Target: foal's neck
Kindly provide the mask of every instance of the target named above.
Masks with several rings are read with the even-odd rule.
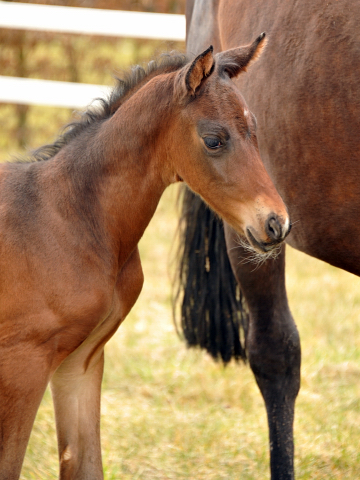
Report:
[[[165,189],[172,181],[168,172],[168,165],[165,145],[166,141],[166,129],[171,109],[172,83],[156,77],[125,102],[111,118],[105,121],[82,144],[83,148],[81,161],[97,171],[98,183],[96,194],[101,211],[107,236],[112,244],[111,248],[119,251],[119,262],[124,261],[138,243],[155,211],[161,196]]]

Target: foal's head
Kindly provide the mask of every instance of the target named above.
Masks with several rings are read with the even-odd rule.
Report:
[[[197,193],[225,220],[238,232],[245,235],[250,243],[257,251],[265,252],[270,250],[285,238],[289,231],[290,223],[286,208],[266,171],[260,158],[256,136],[256,121],[231,79],[244,72],[259,55],[265,44],[265,34],[261,34],[251,45],[222,52],[214,56],[211,47],[201,54],[190,64],[178,71],[175,80],[175,94],[178,100],[178,109],[176,119],[172,126],[171,139],[172,137],[171,161],[174,174],[176,179],[185,181],[192,190]]]

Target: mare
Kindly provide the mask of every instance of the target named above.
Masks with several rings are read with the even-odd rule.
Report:
[[[214,55],[211,46],[190,63],[182,55],[167,55],[159,63],[151,62],[146,70],[137,67],[125,80],[120,81],[108,100],[103,100],[99,108],[90,108],[78,121],[71,124],[54,144],[40,148],[28,162],[5,163],[0,166],[0,380],[0,480],[10,480],[18,478],[35,415],[48,382],[51,386],[56,418],[61,480],[103,479],[100,441],[100,397],[104,358],[104,346],[126,316],[140,293],[143,277],[137,244],[154,213],[164,188],[182,179],[238,231],[246,235],[255,249],[271,251],[288,233],[290,223],[286,208],[261,162],[255,137],[244,116],[248,109],[232,80],[258,57],[265,43],[265,35],[261,35],[251,44]]]
[[[271,178],[288,207],[291,219],[296,224],[286,240],[290,245],[310,255],[355,274],[360,275],[360,252],[357,248],[360,236],[359,212],[360,208],[360,31],[358,24],[360,5],[357,0],[328,1],[316,0],[256,0],[187,0],[187,53],[195,54],[210,42],[218,52],[248,42],[256,32],[266,31],[268,38],[266,53],[248,73],[234,81],[241,90],[257,120],[257,133],[260,155]],[[284,246],[276,260],[269,260],[255,268],[249,260],[252,254],[239,243],[236,232],[226,222],[223,231],[216,218],[206,213],[200,201],[187,192],[183,203],[183,248],[180,273],[181,322],[189,345],[201,345],[213,355],[227,361],[244,356],[244,335],[247,356],[266,405],[269,430],[271,479],[293,479],[293,429],[294,407],[300,384],[300,339],[287,302],[284,274],[285,254]],[[230,275],[232,269],[246,301],[249,315],[247,324],[235,281]]]

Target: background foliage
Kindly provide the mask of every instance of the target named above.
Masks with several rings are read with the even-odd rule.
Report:
[[[109,85],[113,85],[113,76],[120,70],[127,69],[130,65],[144,63],[164,51],[175,50],[184,51],[184,43],[174,42],[118,38],[23,31],[0,29],[0,75]],[[28,149],[33,149],[52,140],[60,128],[69,121],[73,112],[69,109],[19,105],[0,104],[0,161],[6,159],[9,154],[22,153]],[[24,3],[53,4],[70,6],[127,10],[164,13],[184,13],[186,0],[100,0],[34,1],[24,0]]]

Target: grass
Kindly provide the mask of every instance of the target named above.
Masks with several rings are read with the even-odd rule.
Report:
[[[141,241],[140,247],[145,275],[145,285],[139,300],[127,319],[106,347],[106,363],[102,394],[102,443],[105,479],[242,479],[269,479],[267,423],[263,402],[249,368],[243,365],[231,364],[225,368],[214,362],[204,353],[187,349],[175,334],[171,313],[168,259],[177,222],[175,210],[176,188],[172,187],[165,193],[154,218]],[[359,347],[360,329],[359,309],[360,297],[360,279],[288,248],[287,285],[291,307],[297,322],[302,340],[302,388],[297,401],[295,428],[296,450],[296,470],[298,479],[360,479],[360,351]],[[38,413],[22,471],[22,479],[57,479],[58,466],[51,397],[48,391]]]

